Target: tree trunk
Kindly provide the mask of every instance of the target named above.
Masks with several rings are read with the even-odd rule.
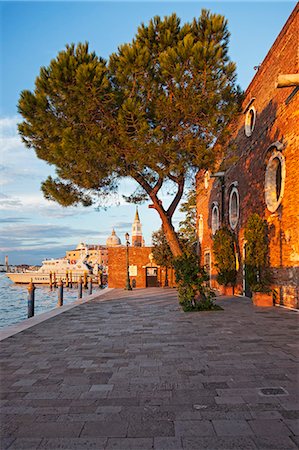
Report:
[[[163,230],[171,251],[174,257],[178,257],[184,255],[177,235],[172,224],[171,220],[168,216],[166,212],[156,196],[150,196],[153,202],[153,206],[156,210],[161,218]]]
[[[160,217],[162,222],[162,227],[171,251],[174,257],[179,257],[183,255],[183,252],[177,235],[172,224],[172,217],[177,206],[182,197],[184,188],[184,178],[181,179],[169,176],[169,178],[176,182],[178,186],[178,190],[168,210],[165,210],[162,204],[157,195],[161,187],[163,182],[161,177],[153,188],[138,172],[134,172],[131,176],[138,182],[147,193],[151,199],[153,203],[150,207],[156,209]]]

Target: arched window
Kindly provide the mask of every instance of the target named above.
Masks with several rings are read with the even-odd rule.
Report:
[[[236,228],[238,222],[239,216],[239,195],[238,191],[236,187],[233,187],[230,194],[229,201],[229,221],[230,225],[233,230]]]
[[[286,170],[285,163],[285,159],[281,152],[278,151],[274,151],[269,160],[266,168],[265,181],[265,199],[267,207],[270,212],[275,212],[279,206],[282,200],[284,194],[285,180]]]
[[[256,119],[256,111],[254,107],[255,106],[251,106],[249,110],[247,112],[245,118],[245,134],[248,138],[249,137],[252,135],[255,125]]]
[[[206,171],[204,175],[204,185],[205,189],[208,189],[209,185],[210,175],[209,171]]]
[[[218,204],[214,203],[213,208],[212,206],[212,211],[211,224],[212,234],[214,235],[219,228],[220,224],[219,215],[219,209]]]

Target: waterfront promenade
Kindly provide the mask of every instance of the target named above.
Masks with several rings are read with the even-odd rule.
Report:
[[[255,308],[248,299],[238,297],[217,299],[225,310],[212,312],[184,313],[179,309],[175,290],[152,288],[132,291],[114,290],[1,341],[1,403],[2,449],[73,449],[116,450],[245,449],[261,449],[278,450],[298,448],[298,369],[295,353],[298,348],[298,313],[280,308]]]

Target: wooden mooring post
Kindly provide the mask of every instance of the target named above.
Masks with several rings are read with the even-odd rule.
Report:
[[[92,277],[88,277],[88,295],[91,295],[92,293]]]
[[[84,279],[83,284],[83,285],[86,290],[88,284],[87,283],[87,273],[85,270],[83,277],[83,281]]]
[[[32,281],[32,279],[28,286],[27,291],[28,289],[28,318],[32,317],[34,316],[34,312],[35,294],[35,287]]]
[[[78,299],[81,299],[82,297],[82,278],[80,275],[78,282]]]
[[[67,270],[66,272],[66,278],[65,287],[69,287],[69,274]]]
[[[59,307],[63,306],[63,283],[61,279],[58,282],[57,287],[58,285],[58,301],[57,306]]]

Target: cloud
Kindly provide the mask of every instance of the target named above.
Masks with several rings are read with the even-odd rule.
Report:
[[[40,248],[29,249],[27,248],[22,248],[16,251],[13,250],[8,252],[0,250],[0,263],[4,263],[5,257],[7,254],[9,258],[9,264],[38,264],[40,265],[43,260],[52,258],[56,258],[65,256],[66,252],[72,250],[73,246],[61,245],[57,245],[55,246],[51,245]]]
[[[68,226],[46,225],[33,225],[29,224],[23,225],[14,224],[5,226],[0,229],[0,251],[21,251],[25,248],[29,248],[33,249],[39,247],[61,245],[61,240],[67,239],[71,246],[73,246],[83,239],[87,239],[89,241],[94,241],[98,242],[102,233],[103,237],[108,237],[108,232],[99,233],[98,230],[93,230],[81,228],[73,228]]]
[[[21,201],[17,198],[13,197],[3,193],[0,193],[0,199],[1,201],[0,206],[0,210],[12,210],[10,209],[16,210],[21,207],[22,207],[22,205]]]
[[[115,229],[122,230],[126,231],[129,227],[130,230],[132,226],[132,221],[128,222],[116,222],[114,226]]]
[[[14,115],[16,116],[6,117],[0,117],[0,135],[9,135],[14,134],[17,130],[17,125],[21,120],[20,116]]]
[[[0,223],[21,223],[25,222],[29,220],[29,218],[23,217],[8,217],[4,218],[0,218]]]

